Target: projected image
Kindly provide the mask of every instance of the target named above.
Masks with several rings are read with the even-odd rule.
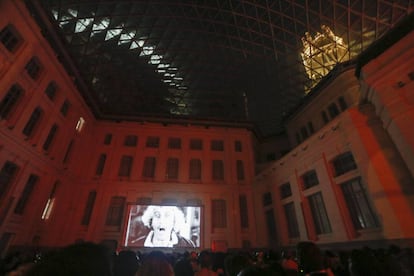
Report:
[[[131,205],[129,207],[127,228],[125,234],[124,245],[128,247],[159,247],[182,248],[200,247],[200,222],[201,208],[190,206],[171,206],[149,205]]]

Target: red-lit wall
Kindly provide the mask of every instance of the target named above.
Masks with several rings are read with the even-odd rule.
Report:
[[[9,161],[18,167],[0,199],[0,236],[2,240],[1,254],[5,254],[8,248],[16,246],[30,246],[53,247],[65,245],[79,240],[104,242],[112,246],[120,246],[123,236],[126,212],[119,227],[104,226],[111,198],[115,196],[126,197],[125,204],[138,202],[141,198],[150,199],[153,204],[162,204],[167,201],[179,204],[196,203],[202,206],[203,212],[201,247],[221,250],[246,246],[256,247],[256,234],[251,183],[254,176],[254,160],[251,131],[243,127],[222,127],[200,122],[196,125],[186,124],[167,124],[144,122],[108,122],[96,120],[82,98],[73,81],[66,72],[22,2],[18,1],[0,1],[0,30],[11,23],[21,38],[21,43],[15,51],[10,51],[0,43],[0,98],[4,103],[11,86],[17,82],[25,91],[8,114],[0,119],[0,170]],[[226,201],[226,226],[213,229],[211,202],[214,198]],[[29,195],[23,212],[15,214],[16,208],[30,175],[36,175],[38,179]],[[149,155],[157,157],[157,165],[154,179],[149,180],[142,177],[143,159]],[[190,158],[199,158],[202,163],[202,180],[195,182],[189,180],[189,162]],[[172,157],[179,159],[179,178],[173,181],[166,179],[166,161]],[[32,134],[28,136],[22,133],[35,107],[40,107],[43,112]],[[133,164],[130,177],[118,177],[121,155],[133,156]],[[91,217],[86,226],[81,224],[90,191],[96,191],[96,198]],[[33,56],[37,57],[41,64],[40,76],[33,80],[24,69]],[[212,180],[212,159],[224,160],[224,181]],[[247,202],[248,227],[241,228],[239,195],[246,196]],[[49,218],[42,219],[42,214],[55,184],[54,203]],[[43,147],[53,123],[57,125],[58,129],[50,147],[45,151]],[[100,176],[96,176],[96,168],[99,157],[103,153],[107,155],[104,171]],[[161,144],[156,149],[145,147],[147,136],[158,136]],[[56,96],[52,101],[44,92],[51,81],[55,81],[57,85]],[[203,140],[203,150],[189,151],[189,141],[194,138]],[[169,137],[181,138],[181,149],[168,149],[167,142]],[[133,147],[124,146],[124,140],[126,135],[137,135],[138,143]],[[237,180],[236,164],[237,160],[243,161],[245,179]],[[211,151],[210,144],[212,140],[222,140],[224,145],[224,151]],[[63,115],[60,109],[66,100],[70,103],[67,114]],[[77,131],[76,126],[81,116],[85,121],[82,131]],[[112,134],[112,142],[108,145],[104,144],[105,135]],[[235,141],[241,142],[241,151],[235,151]]]

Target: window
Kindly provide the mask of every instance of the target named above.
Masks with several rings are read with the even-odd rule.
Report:
[[[146,178],[154,178],[155,174],[156,162],[156,158],[154,157],[146,157],[144,161],[143,171],[142,176]]]
[[[333,103],[328,106],[328,110],[329,114],[332,119],[339,115],[339,113],[340,113],[336,104],[334,103]]]
[[[70,155],[72,151],[74,140],[72,139],[69,143],[63,159],[62,161],[64,164],[68,162]]]
[[[133,157],[132,156],[128,156],[124,155],[121,159],[120,166],[118,174],[118,176],[127,177],[131,176],[130,175],[133,161]]]
[[[190,142],[190,149],[193,150],[202,150],[203,147],[203,143],[201,139],[191,139]]]
[[[311,187],[315,186],[319,184],[319,181],[315,170],[311,170],[302,175],[303,185],[303,189],[307,189]]]
[[[53,209],[55,201],[55,196],[56,190],[59,184],[59,181],[56,181],[54,184],[50,193],[44,209],[42,213],[41,219],[44,220],[45,220],[49,219]]]
[[[112,138],[112,134],[108,133],[110,134],[106,134],[104,138],[104,144],[107,145],[111,144]]]
[[[166,178],[170,180],[174,179],[178,179],[179,165],[179,160],[176,158],[168,158],[167,163],[166,174]]]
[[[31,174],[25,186],[15,207],[14,212],[16,214],[23,214],[24,211],[28,201],[36,184],[38,180],[38,176],[33,174]]]
[[[224,180],[224,168],[223,161],[221,160],[213,160],[212,163],[212,172],[213,180]]]
[[[234,145],[235,151],[236,152],[242,152],[242,145],[241,141],[235,141]]]
[[[294,202],[291,202],[284,205],[283,204],[284,210],[284,212],[287,223],[288,231],[288,235],[290,239],[299,238],[300,236],[299,229],[297,221],[296,213],[294,205]]]
[[[45,141],[43,145],[43,150],[47,151],[52,143],[56,134],[58,130],[58,127],[55,123],[51,128]]]
[[[301,142],[301,137],[299,132],[296,132],[295,135],[297,144],[300,144]]]
[[[124,146],[133,147],[135,147],[137,144],[138,137],[135,135],[127,135],[124,140]]]
[[[68,112],[70,105],[69,101],[67,100],[65,100],[62,105],[60,111],[63,116],[66,116]]]
[[[302,127],[301,130],[302,139],[304,140],[308,138],[309,134],[308,136],[308,132],[306,128],[307,127]]]
[[[42,66],[38,58],[36,57],[32,57],[28,63],[26,64],[25,69],[27,73],[33,80],[37,80],[39,78],[42,71]]]
[[[215,228],[223,228],[227,227],[227,218],[226,201],[221,199],[215,199],[213,200],[212,201],[212,227]]]
[[[25,135],[29,137],[32,133],[36,126],[40,120],[43,113],[42,109],[40,107],[36,107],[38,108],[35,108],[29,119],[24,128],[22,132]]]
[[[76,125],[75,129],[79,134],[83,129],[84,127],[86,122],[84,118],[83,117],[79,117],[79,118]]]
[[[345,111],[348,107],[348,106],[344,98],[344,96],[343,98],[342,96],[338,98],[338,101],[341,111]]]
[[[57,90],[57,86],[55,82],[53,81],[51,81],[48,85],[46,89],[45,88],[45,93],[50,100],[53,101],[55,98]]]
[[[323,234],[330,233],[332,232],[331,227],[326,210],[323,199],[322,194],[319,192],[308,197],[309,202],[316,233],[317,234]]]
[[[124,209],[125,201],[126,201],[125,197],[117,196],[111,198],[110,204],[108,210],[106,220],[106,225],[109,226],[119,226],[121,225]]]
[[[19,100],[23,95],[24,91],[18,84],[13,84],[4,97],[0,103],[0,119],[3,118],[8,118],[9,115],[16,105]]]
[[[12,240],[14,239],[15,235],[14,233],[10,232],[4,232],[1,237],[0,240],[0,255],[3,256],[5,256],[4,255],[8,249]]]
[[[269,245],[272,246],[276,245],[277,241],[277,231],[275,217],[273,209],[270,209],[265,211],[265,216],[267,231],[268,233]]]
[[[17,50],[21,45],[23,40],[22,39],[20,35],[16,30],[13,25],[10,24],[6,26],[0,31],[0,40],[4,47],[9,51],[13,53],[17,51]]]
[[[247,228],[249,227],[248,212],[248,208],[247,199],[246,195],[241,195],[239,196],[239,200],[240,216],[241,228]]]
[[[366,192],[361,183],[361,178],[358,177],[341,184],[341,188],[349,211],[351,216],[352,221],[355,228],[359,230],[363,229],[376,228],[380,226],[379,222],[368,200]]]
[[[199,159],[192,159],[190,160],[189,171],[189,176],[190,180],[201,180],[201,160]]]
[[[309,133],[312,134],[314,133],[314,128],[312,122],[308,122],[307,126],[308,124],[308,127]]]
[[[289,197],[292,195],[291,186],[289,182],[287,183],[285,183],[280,186],[280,194],[282,199]]]
[[[2,168],[0,172],[0,201],[6,195],[17,172],[18,168],[18,167],[15,163],[8,161],[6,161]]]
[[[275,161],[276,159],[276,153],[268,153],[266,156],[266,161]]]
[[[98,160],[98,164],[97,165],[95,174],[98,176],[102,175],[103,173],[103,171],[105,166],[106,158],[106,154],[101,154]]]
[[[224,149],[224,142],[221,140],[212,140],[211,143],[211,150],[214,151],[223,151]]]
[[[236,164],[237,180],[240,181],[241,181],[245,180],[244,165],[242,160],[238,160],[237,159]]]
[[[329,122],[329,119],[325,111],[322,111],[321,113],[323,121],[325,124]]]
[[[169,138],[168,141],[168,148],[171,149],[181,149],[181,139],[179,138]]]
[[[147,136],[146,147],[153,148],[158,148],[159,146],[159,137],[151,136],[149,136],[148,138]]]
[[[89,225],[90,220],[93,210],[97,192],[93,190],[94,191],[89,192],[85,207],[84,212],[82,218],[81,225],[87,226],[88,225]]]
[[[347,172],[354,170],[358,167],[357,166],[353,157],[352,153],[348,151],[338,156],[333,160],[332,164],[333,164],[335,176],[339,176],[346,173]]]
[[[262,202],[263,206],[268,206],[272,204],[272,196],[271,192],[267,192],[263,194],[262,198]]]

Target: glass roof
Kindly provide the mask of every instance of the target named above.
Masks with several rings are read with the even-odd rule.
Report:
[[[319,80],[337,64],[354,58],[414,9],[414,3],[410,0],[391,1],[357,0],[248,0],[242,1],[230,0],[222,1],[204,0],[192,1],[164,0],[108,1],[39,0],[26,2],[42,27],[46,29],[45,35],[61,56],[90,106],[99,119],[174,118],[200,119],[236,122],[253,122],[261,135],[267,136],[283,132],[283,119],[294,107],[298,105]],[[319,50],[323,49],[314,43],[322,36],[326,38],[333,34],[331,42],[341,46],[341,55],[336,54],[329,64],[317,60],[318,66],[310,66],[305,57],[312,57],[309,45]]]

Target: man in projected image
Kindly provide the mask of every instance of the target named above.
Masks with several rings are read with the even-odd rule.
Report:
[[[150,228],[150,232],[144,237],[140,237],[133,242],[132,244],[147,247],[195,247],[194,243],[190,240],[180,235],[180,231],[186,226],[184,214],[178,207],[172,206],[149,206],[144,212],[141,219],[143,223],[146,227]]]

